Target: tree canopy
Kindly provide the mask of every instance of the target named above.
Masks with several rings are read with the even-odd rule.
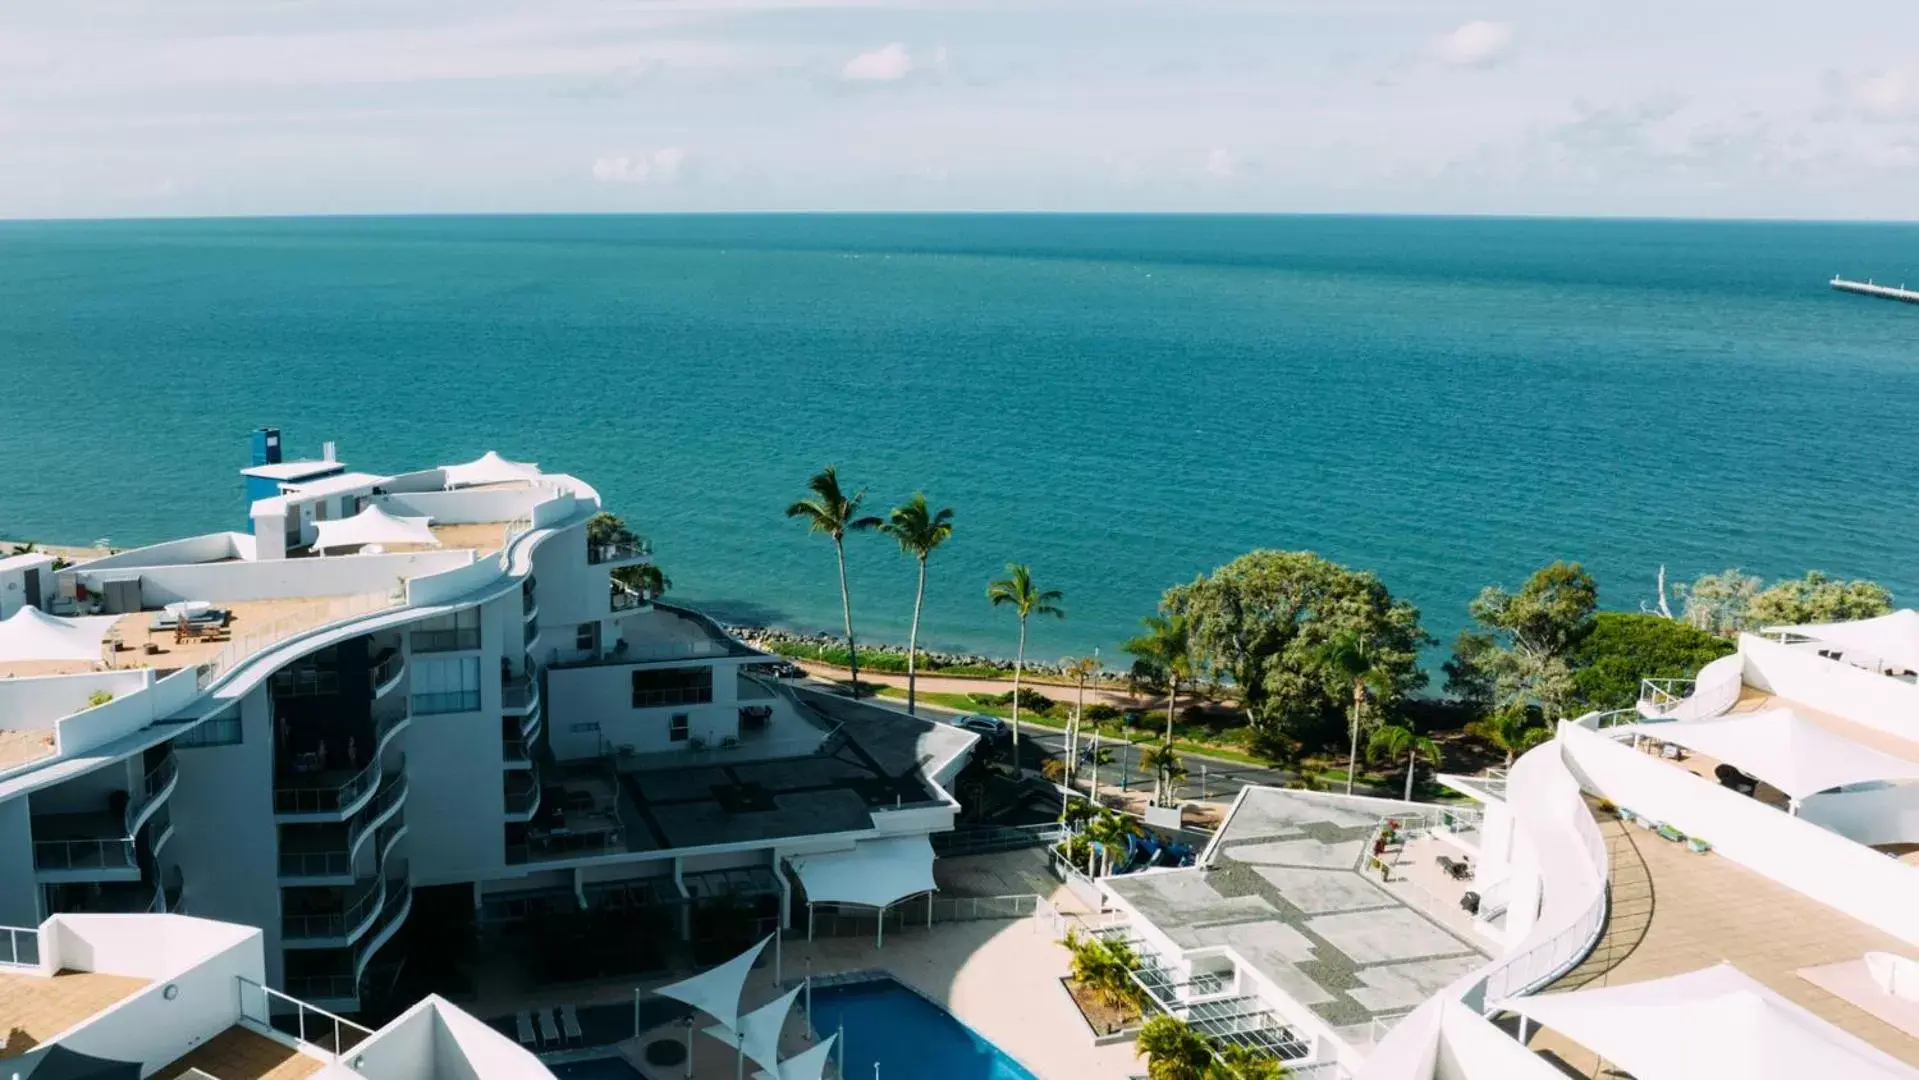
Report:
[[[1733,642],[1687,624],[1649,613],[1601,612],[1595,616],[1594,627],[1573,651],[1573,703],[1582,710],[1606,710],[1628,708],[1636,701],[1642,679],[1692,678],[1702,666],[1735,650]]]
[[[1594,629],[1598,590],[1592,577],[1578,563],[1556,562],[1534,572],[1517,591],[1489,586],[1469,605],[1469,612],[1483,630],[1462,632],[1456,642],[1452,659],[1446,664],[1448,689],[1464,699],[1502,711],[1537,712],[1548,717],[1562,715],[1574,692],[1571,654]]]
[[[1840,581],[1815,570],[1800,578],[1781,581],[1752,597],[1747,613],[1747,624],[1757,626],[1834,622],[1871,618],[1889,613],[1892,609],[1892,597],[1888,590],[1874,582],[1864,580]]]
[[[1345,732],[1345,710],[1353,694],[1350,680],[1321,661],[1329,642],[1348,632],[1364,639],[1384,677],[1388,700],[1424,685],[1426,677],[1417,664],[1419,649],[1430,640],[1413,605],[1395,599],[1373,573],[1352,570],[1307,551],[1255,550],[1185,585],[1167,591],[1161,610],[1185,616],[1194,666],[1229,675],[1256,730],[1319,746]]]

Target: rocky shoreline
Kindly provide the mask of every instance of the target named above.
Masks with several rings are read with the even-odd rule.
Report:
[[[780,651],[776,646],[785,645],[822,650],[844,650],[844,637],[826,633],[805,633],[751,625],[723,624],[726,630],[742,640],[761,643],[773,651]],[[957,653],[921,648],[922,670],[932,673],[942,669],[981,669],[1000,672],[1010,677],[1014,669],[1013,659],[974,653]],[[884,655],[901,658],[902,664],[908,650],[904,644],[860,641],[859,649],[860,656]],[[1065,678],[1065,674],[1058,663],[1028,659],[1023,670],[1032,675]],[[1114,673],[1107,672],[1108,680]]]

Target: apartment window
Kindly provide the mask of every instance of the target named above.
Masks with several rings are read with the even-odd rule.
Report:
[[[690,733],[690,714],[673,714],[670,721],[669,734],[670,741],[678,742],[688,740]]]
[[[713,673],[710,667],[638,670],[632,673],[632,707],[637,708],[711,703],[713,691]]]
[[[242,722],[238,715],[216,717],[202,722],[173,741],[174,747],[180,749],[235,745],[242,744]]]
[[[596,650],[597,631],[597,623],[583,623],[578,626],[576,632],[576,650],[584,652],[591,652]]]
[[[480,661],[478,657],[414,661],[412,675],[412,709],[417,715],[477,711],[480,707]]]
[[[412,650],[417,653],[473,650],[480,648],[480,609],[468,608],[457,612],[422,621],[410,634]]]

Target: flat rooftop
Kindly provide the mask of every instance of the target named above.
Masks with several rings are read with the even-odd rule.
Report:
[[[149,985],[150,980],[116,975],[63,971],[51,976],[0,972],[0,1026],[12,1034],[0,1050],[0,1060],[17,1056],[121,1002]]]
[[[228,625],[216,635],[181,641],[173,628],[153,629],[153,622],[165,612],[144,611],[127,614],[109,630],[108,641],[118,641],[120,648],[111,652],[113,669],[146,668],[170,670],[207,663],[236,642],[256,649],[299,632],[345,618],[355,610],[373,610],[360,597],[324,596],[250,601],[229,601],[213,605],[229,613]]]
[[[1911,946],[1715,853],[1700,854],[1602,814],[1598,819],[1611,861],[1612,911],[1606,931],[1590,958],[1552,986],[1548,992],[1646,981],[1698,970],[1724,961],[1838,1027],[1909,1064],[1919,1066],[1919,1040],[1807,980],[1801,970],[1860,958],[1874,950],[1910,956]],[[1535,1050],[1557,1056],[1583,1075],[1594,1075],[1595,1053],[1547,1028],[1528,1041]]]
[[[972,736],[946,725],[879,707],[810,693],[803,695],[801,713],[825,733],[838,729],[815,753],[731,764],[649,768],[621,773],[620,783],[647,835],[626,838],[629,851],[730,843],[871,829],[873,811],[900,806],[928,805],[944,801],[923,772],[927,762],[952,756],[971,741]]]
[[[1370,854],[1366,847],[1383,815],[1378,810],[1311,792],[1252,787],[1220,830],[1212,866],[1114,876],[1102,881],[1184,950],[1225,945],[1302,1006],[1336,1028],[1364,1025],[1376,1017],[1402,1014],[1489,959],[1479,945],[1443,926],[1363,870]]]
[[[216,1080],[303,1080],[326,1067],[325,1061],[239,1026],[228,1029],[157,1072],[150,1080],[175,1080],[196,1069]]]
[[[53,730],[14,731],[0,730],[0,768],[9,768],[52,755],[56,749],[56,740]]]

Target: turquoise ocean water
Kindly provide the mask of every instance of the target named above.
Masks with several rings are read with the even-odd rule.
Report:
[[[1650,600],[1660,563],[1678,580],[1733,564],[1771,576],[1817,569],[1881,579],[1905,602],[1919,600],[1913,463],[1919,456],[1919,308],[1830,293],[1831,273],[1919,281],[1919,226],[1445,219],[965,216],[722,216],[349,219],[0,224],[0,536],[131,544],[243,525],[239,476],[251,427],[276,424],[299,454],[334,438],[349,464],[378,472],[465,460],[488,448],[587,478],[655,545],[682,598],[734,617],[810,628],[838,624],[830,547],[781,515],[810,472],[831,461],[881,509],[919,487],[957,511],[958,535],[935,561],[924,634],[931,645],[1011,652],[1013,621],[984,603],[984,583],[1008,560],[1028,561],[1043,584],[1065,590],[1066,622],[1034,627],[1032,653],[1046,657],[1118,644],[1164,588],[1257,546],[1302,547],[1378,573],[1449,639],[1475,591],[1562,556],[1587,563],[1615,608]],[[849,556],[862,637],[905,639],[912,569],[878,537],[858,537]]]

